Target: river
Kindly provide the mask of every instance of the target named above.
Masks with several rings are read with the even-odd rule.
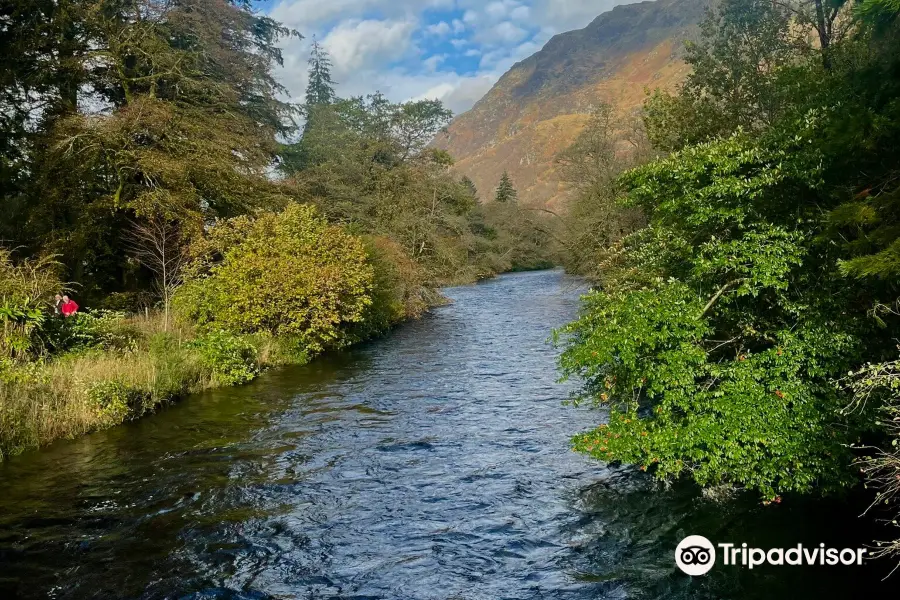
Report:
[[[720,505],[704,499],[688,484],[662,489],[631,469],[611,468],[568,450],[569,436],[599,421],[600,413],[563,404],[573,387],[557,383],[556,352],[547,342],[551,330],[576,316],[580,283],[556,270],[503,276],[482,284],[446,290],[453,303],[385,338],[304,366],[270,372],[249,386],[217,390],[189,398],[146,419],[19,456],[0,465],[0,598],[361,599],[461,600],[647,598],[851,598],[883,577],[892,565],[885,561],[862,567],[716,567],[709,575],[693,579],[675,570],[674,547],[687,533],[767,548],[801,543],[856,547],[889,532],[875,528],[871,519],[858,519],[860,500],[793,500],[766,509],[749,497]]]

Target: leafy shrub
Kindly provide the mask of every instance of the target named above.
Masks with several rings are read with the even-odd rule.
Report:
[[[564,330],[566,348],[560,361],[564,372],[584,380],[586,395],[608,410],[608,422],[575,440],[576,448],[604,460],[633,463],[665,480],[684,475],[705,486],[729,485],[757,490],[769,501],[782,492],[832,492],[855,483],[848,446],[869,427],[865,411],[837,418],[848,399],[830,381],[846,372],[863,350],[862,340],[877,341],[863,313],[849,314],[846,307],[861,303],[838,276],[832,247],[817,242],[817,157],[806,154],[802,145],[809,132],[801,129],[791,136],[771,139],[766,146],[743,136],[690,148],[626,174],[623,178],[630,204],[640,206],[649,217],[650,227],[625,239],[623,249],[604,271],[603,289],[586,296],[582,317]]]
[[[311,354],[342,344],[344,326],[362,321],[371,300],[369,295],[373,284],[373,269],[367,262],[363,242],[340,227],[330,225],[309,206],[292,204],[280,214],[266,213],[252,219],[245,216],[223,222],[214,227],[187,275],[187,282],[176,295],[175,308],[179,314],[208,329],[222,328],[237,333],[297,336]]]
[[[125,313],[105,310],[89,311],[80,312],[68,318],[56,318],[48,319],[43,332],[48,348],[57,353],[75,350],[89,349],[134,350],[143,336],[139,329],[127,321]]]
[[[45,321],[49,307],[48,300],[62,289],[58,276],[58,263],[51,257],[27,260],[16,263],[12,261],[12,253],[8,250],[0,248],[0,357],[12,357],[23,358],[37,349],[36,336]]]
[[[408,256],[399,244],[383,236],[366,239],[367,258],[375,271],[371,296],[373,302],[367,307],[362,321],[349,329],[348,336],[349,341],[358,341],[381,335],[400,322],[420,317],[434,301],[434,294],[425,284],[427,276],[422,267]]]
[[[96,406],[104,418],[116,423],[121,422],[130,416],[141,416],[145,411],[145,407],[149,402],[151,395],[149,391],[138,388],[118,380],[102,380],[91,383],[87,390],[87,396],[92,405]]]
[[[245,338],[225,331],[220,330],[211,332],[190,342],[188,346],[197,351],[202,364],[212,371],[217,382],[223,385],[237,385],[249,382],[257,376],[259,371],[256,359],[258,350]]]
[[[24,358],[35,349],[35,335],[40,329],[46,319],[46,314],[39,307],[31,305],[28,299],[18,302],[10,299],[6,299],[0,306],[0,325],[2,329],[0,336],[0,356],[9,357]]]

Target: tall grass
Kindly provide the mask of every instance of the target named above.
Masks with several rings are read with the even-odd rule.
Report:
[[[61,438],[70,438],[140,417],[179,397],[205,389],[250,380],[266,367],[305,362],[308,358],[292,340],[252,336],[238,337],[223,333],[213,337],[198,336],[188,326],[165,327],[161,314],[151,313],[125,319],[115,325],[117,347],[99,347],[82,349],[41,361],[20,363],[0,360],[0,460],[27,449],[41,446]],[[235,345],[244,351],[239,355],[230,352]],[[122,338],[127,332],[130,342],[122,347]],[[245,375],[237,381],[234,376],[235,369]]]
[[[201,363],[194,354],[172,338],[155,337],[149,347],[126,351],[114,350],[94,350],[62,356],[50,361],[7,368],[0,379],[0,459],[33,447],[38,447],[60,438],[68,438],[115,425],[140,416],[179,396],[201,390],[214,384],[215,377],[211,369]]]

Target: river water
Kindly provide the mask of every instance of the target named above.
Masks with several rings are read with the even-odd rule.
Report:
[[[720,505],[702,499],[690,485],[661,489],[631,470],[611,468],[569,451],[569,436],[600,421],[600,412],[562,405],[574,388],[556,382],[555,351],[547,342],[551,330],[576,316],[580,283],[555,270],[504,276],[478,285],[446,290],[454,303],[377,341],[307,366],[271,372],[250,385],[190,397],[150,418],[23,455],[0,465],[0,598],[454,599],[751,598],[856,598],[864,588],[872,591],[891,566],[885,560],[865,567],[720,567],[695,580],[675,570],[673,548],[687,533],[764,548],[804,544],[856,547],[885,532],[858,516],[859,500],[827,501],[793,500],[765,509],[748,497]]]

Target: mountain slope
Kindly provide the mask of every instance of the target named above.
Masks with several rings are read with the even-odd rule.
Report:
[[[645,99],[645,89],[671,88],[684,78],[688,69],[680,58],[684,40],[695,31],[710,0],[659,0],[621,6],[601,15],[585,28],[555,36],[539,52],[513,66],[472,109],[456,118],[447,131],[436,139],[435,146],[449,151],[458,160],[454,170],[471,177],[485,200],[491,196],[503,171],[508,170],[518,188],[521,201],[534,204],[557,204],[564,196],[565,190],[559,181],[554,164],[555,155],[573,141],[587,121],[591,110],[599,101],[608,102],[623,111],[638,107]]]

